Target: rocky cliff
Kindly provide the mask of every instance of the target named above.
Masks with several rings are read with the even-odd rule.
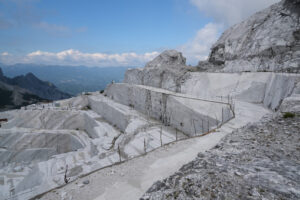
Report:
[[[153,60],[147,63],[145,67],[143,68],[130,69],[126,72],[124,80],[125,83],[129,83],[142,85],[146,85],[161,88],[167,89],[173,91],[178,91],[180,84],[181,78],[191,67],[186,67],[186,58],[181,55],[183,54],[174,50],[168,50],[163,52]]]
[[[255,14],[246,20],[240,23],[235,25],[224,32],[217,42],[212,46],[208,62],[200,62],[198,67],[209,68],[225,72],[258,71],[291,72],[300,72],[300,66],[300,0],[284,0],[276,4],[275,4],[268,8]]]

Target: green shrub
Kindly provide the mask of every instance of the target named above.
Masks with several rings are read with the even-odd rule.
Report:
[[[290,112],[287,112],[283,114],[283,118],[294,118],[295,116],[295,114]]]

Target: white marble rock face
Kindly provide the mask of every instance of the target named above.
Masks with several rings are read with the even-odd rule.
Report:
[[[131,69],[126,72],[124,80],[124,83],[136,84],[141,85],[146,85],[154,87],[162,88],[173,91],[178,91],[180,83],[180,78],[186,73],[189,68],[186,65],[186,58],[181,55],[183,54],[175,50],[167,50],[163,52],[153,60],[147,63],[145,67],[142,70],[141,68]]]
[[[221,71],[226,72],[257,71],[291,72],[300,72],[300,23],[299,19],[300,15],[300,7],[299,0],[283,0],[276,4],[255,14],[241,23],[237,24],[225,31],[219,39],[213,46],[209,58],[209,62],[224,67]]]

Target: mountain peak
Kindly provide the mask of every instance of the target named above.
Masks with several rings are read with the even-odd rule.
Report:
[[[26,74],[25,76],[26,78],[35,79],[39,79],[32,73],[30,72]]]
[[[175,50],[166,50],[163,52],[151,61],[146,64],[146,68],[158,67],[159,68],[162,66],[181,66],[185,66],[186,64],[186,59],[187,58],[183,57],[182,53]]]

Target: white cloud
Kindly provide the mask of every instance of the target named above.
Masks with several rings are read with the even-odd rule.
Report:
[[[245,19],[256,12],[261,10],[277,2],[280,0],[226,0],[190,0],[190,2],[198,8],[200,12],[201,12],[205,13],[208,17],[212,17],[216,23],[222,23],[226,25],[224,26],[229,26],[237,23]]]
[[[194,38],[189,41],[183,45],[177,48],[179,51],[183,52],[184,56],[187,57],[188,63],[191,64],[196,64],[199,60],[203,60],[207,59],[207,57],[210,51],[210,49],[213,44],[218,38],[222,29],[222,25],[218,24],[211,23],[207,24],[203,27],[203,28],[198,31]]]
[[[4,55],[0,56],[0,61],[6,64],[25,63],[45,64],[52,65],[69,65],[76,66],[74,65],[96,66],[102,67],[113,66],[144,66],[145,63],[151,60],[159,54],[158,52],[153,52],[141,54],[133,53],[134,52],[117,54],[95,53],[87,53],[81,52],[77,50],[70,49],[65,51],[57,52],[52,52],[38,51],[32,52],[22,57],[18,57],[17,59],[8,59],[3,56]]]
[[[11,55],[7,52],[4,52],[0,54],[3,56],[7,56]]]
[[[3,64],[11,63],[14,59],[14,57],[12,56],[13,55],[7,52],[2,52],[0,55],[0,63],[5,63]]]

